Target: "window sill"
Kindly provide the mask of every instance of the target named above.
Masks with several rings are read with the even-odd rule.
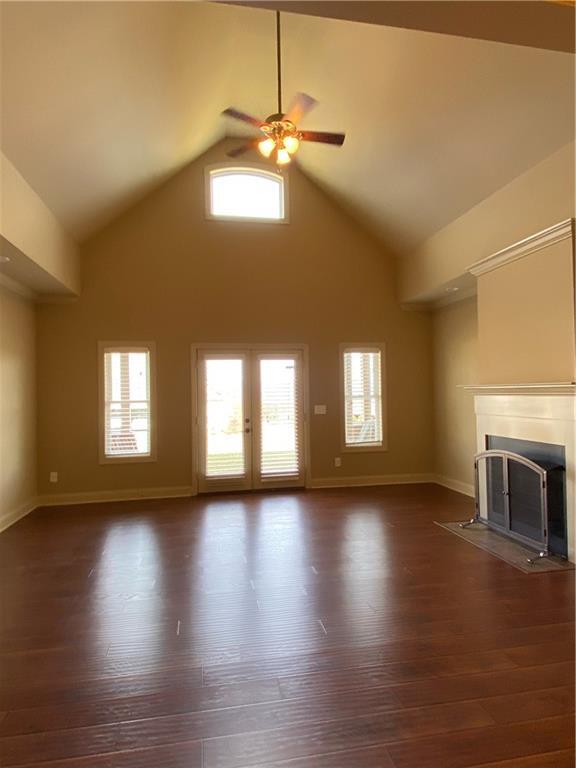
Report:
[[[206,221],[219,222],[232,222],[244,224],[267,224],[280,225],[289,223],[288,218],[286,217],[278,219],[274,218],[268,218],[250,217],[226,215],[218,215],[207,212],[205,216]]]
[[[388,448],[387,444],[383,443],[382,444],[362,445],[353,446],[351,445],[341,445],[341,452],[346,453],[368,453],[387,452]]]
[[[100,456],[99,462],[101,465],[108,464],[118,464],[141,463],[150,463],[158,461],[155,455],[130,455],[128,456]]]

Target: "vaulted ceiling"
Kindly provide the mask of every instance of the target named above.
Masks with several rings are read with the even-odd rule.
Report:
[[[145,193],[237,127],[219,114],[229,104],[263,117],[275,109],[274,15],[268,10],[194,2],[6,2],[2,6],[2,150],[70,232],[79,240],[85,239]],[[406,251],[571,140],[574,134],[574,56],[569,53],[431,32],[286,13],[283,24],[285,100],[298,90],[311,93],[321,104],[306,120],[305,127],[347,132],[343,149],[306,144],[298,155],[303,169],[396,252]]]

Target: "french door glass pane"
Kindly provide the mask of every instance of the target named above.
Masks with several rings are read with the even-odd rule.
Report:
[[[299,476],[298,400],[296,362],[293,358],[288,359],[260,359],[260,412],[261,440],[260,469],[262,478]]]
[[[242,477],[245,473],[243,391],[244,365],[242,359],[207,359],[205,363],[206,393],[206,461],[205,474],[207,478]]]

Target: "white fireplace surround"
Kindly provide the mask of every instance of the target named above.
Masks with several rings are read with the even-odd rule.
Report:
[[[539,384],[504,386],[471,386],[465,388],[474,393],[478,453],[486,450],[486,436],[491,435],[560,445],[565,447],[566,459],[566,484],[568,551],[570,561],[575,562],[576,554],[575,538],[576,529],[576,384]],[[485,495],[480,493],[480,513],[483,518],[487,516]]]

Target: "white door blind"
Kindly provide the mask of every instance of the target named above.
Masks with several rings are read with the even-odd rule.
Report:
[[[204,363],[205,396],[205,478],[234,478],[243,477],[246,471],[244,431],[244,363],[242,359],[206,359]]]
[[[104,383],[105,387],[104,406],[104,449],[106,457],[148,456],[151,452],[150,385],[150,350],[126,351],[108,351],[104,352]]]
[[[292,358],[281,359],[277,358],[271,359],[261,358],[259,362],[260,392],[260,473],[262,479],[299,477],[300,471],[301,440],[299,418],[299,378],[296,360]]]
[[[381,384],[381,353],[378,349],[373,351],[361,350],[345,350],[344,356],[345,441],[347,446],[382,446],[382,407]]]

